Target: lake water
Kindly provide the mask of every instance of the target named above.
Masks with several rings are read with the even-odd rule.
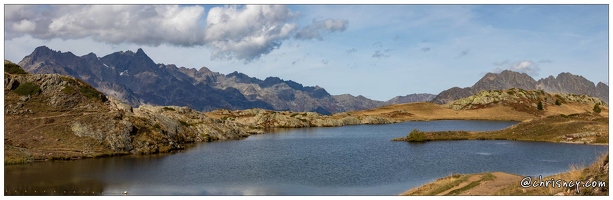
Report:
[[[126,191],[131,195],[393,195],[453,173],[474,173],[490,171],[502,171],[522,175],[549,175],[567,171],[571,165],[590,165],[600,153],[608,151],[608,146],[598,146],[537,142],[499,141],[442,141],[422,143],[392,142],[391,138],[402,137],[415,128],[425,131],[448,130],[499,130],[517,122],[477,121],[462,121],[444,120],[427,122],[412,122],[384,125],[364,125],[324,128],[289,129],[267,134],[251,136],[245,140],[202,143],[182,152],[168,155],[138,156],[127,156],[64,162],[47,162],[5,166],[5,195],[62,195],[66,194],[89,195],[116,195]]]

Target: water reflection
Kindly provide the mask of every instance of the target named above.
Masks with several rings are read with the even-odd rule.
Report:
[[[197,144],[180,153],[167,155],[127,156],[63,162],[48,162],[5,166],[5,195],[65,195],[48,192],[66,190],[69,195],[121,195],[125,190],[131,195],[393,195],[452,173],[474,173],[486,171],[502,171],[525,175],[544,175],[566,171],[571,164],[591,163],[600,151],[606,151],[609,147],[548,143],[508,141],[444,141],[421,143],[391,142],[391,138],[402,137],[415,128],[422,130],[479,129],[501,129],[514,123],[461,121],[434,121],[372,126],[354,126],[327,128],[315,128],[282,130],[272,134],[256,135],[240,141],[226,141]]]

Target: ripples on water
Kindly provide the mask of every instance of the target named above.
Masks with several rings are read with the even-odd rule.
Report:
[[[129,156],[66,162],[50,162],[11,166],[5,166],[5,194],[12,195],[8,190],[73,190],[106,195],[117,195],[127,190],[132,195],[393,195],[452,173],[475,173],[487,171],[502,171],[523,175],[550,175],[568,170],[571,164],[587,165],[593,162],[599,153],[608,150],[608,146],[595,146],[553,143],[506,141],[443,141],[420,143],[392,142],[391,138],[402,137],[415,128],[424,131],[453,130],[468,130],[481,131],[502,129],[517,122],[469,121],[432,121],[428,122],[413,122],[385,125],[363,125],[327,128],[310,128],[282,130],[274,133],[252,136],[242,141],[225,141],[199,144],[186,151],[171,155]]]

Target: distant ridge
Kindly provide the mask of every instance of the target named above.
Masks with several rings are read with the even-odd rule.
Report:
[[[417,101],[428,101],[432,99],[427,95],[397,97],[387,102],[377,101],[361,96],[356,97],[351,95],[330,95],[324,88],[317,86],[306,86],[290,80],[284,80],[277,77],[271,77],[261,80],[236,71],[226,75],[212,71],[205,67],[198,70],[190,68],[178,67],[171,64],[156,64],[140,47],[136,52],[130,51],[120,51],[101,57],[91,53],[81,56],[77,56],[70,52],[54,51],[45,46],[40,46],[18,63],[28,72],[50,74],[54,73],[76,77],[90,84],[103,93],[121,100],[135,107],[145,104],[186,106],[201,111],[209,111],[220,108],[234,110],[254,108],[260,108],[273,110],[310,111],[326,114],[365,109],[370,109],[391,103],[407,103]]]
[[[525,73],[521,73],[508,70],[505,70],[500,73],[488,73],[471,87],[460,88],[458,87],[454,87],[441,92],[431,101],[434,103],[441,104],[445,104],[458,99],[467,97],[483,90],[501,90],[513,88],[520,88],[526,90],[532,90],[541,89],[547,92],[578,94],[583,94],[599,98],[607,103],[608,103],[608,94],[609,86],[601,82],[596,85],[592,82],[579,75],[574,75],[570,73],[561,73],[556,77],[550,76],[547,78],[536,81],[531,77]]]

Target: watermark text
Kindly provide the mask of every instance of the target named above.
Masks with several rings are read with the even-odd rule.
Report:
[[[576,192],[580,193],[580,187],[588,188],[592,187],[593,188],[599,187],[601,188],[606,187],[606,181],[600,181],[592,180],[594,181],[584,180],[586,181],[578,180],[574,180],[566,181],[568,180],[557,179],[557,180],[553,178],[544,180],[540,174],[538,177],[539,178],[527,176],[520,180],[520,185],[524,188],[534,187],[533,188],[541,187],[548,188],[546,187],[557,188],[575,188]]]

